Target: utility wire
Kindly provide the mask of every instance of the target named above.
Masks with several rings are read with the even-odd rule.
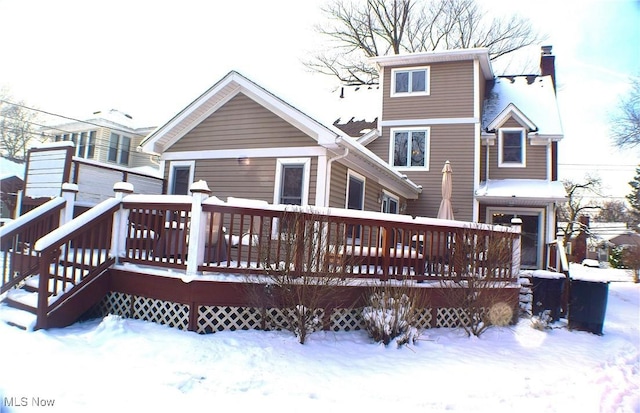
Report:
[[[46,114],[52,116],[54,116],[69,120],[94,126],[96,127],[105,128],[105,126],[90,122],[81,120],[74,118],[38,109],[15,103],[1,99],[0,98],[0,102],[26,109]],[[123,129],[113,128],[109,127],[109,129],[119,131],[119,132],[142,137],[146,137],[147,135],[124,130]]]

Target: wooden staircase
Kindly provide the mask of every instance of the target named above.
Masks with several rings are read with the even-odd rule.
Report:
[[[54,230],[50,224],[42,227],[40,214],[22,216],[8,228],[0,228],[2,240],[0,284],[0,317],[6,323],[28,330],[69,325],[105,295],[108,288],[108,270],[116,260],[109,255],[113,215],[120,204],[111,200],[97,206]],[[29,234],[29,243],[22,242],[33,228],[39,228],[38,232]],[[26,261],[28,265],[17,265]]]

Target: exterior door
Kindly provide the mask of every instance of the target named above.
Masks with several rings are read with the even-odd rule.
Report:
[[[541,268],[542,237],[541,228],[541,213],[521,212],[523,213],[504,213],[495,211],[491,213],[492,223],[501,225],[510,226],[512,217],[517,216],[522,219],[521,236],[521,267],[527,269],[534,269]]]

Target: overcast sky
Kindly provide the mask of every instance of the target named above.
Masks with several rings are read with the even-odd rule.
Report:
[[[0,0],[0,26],[3,30],[2,58],[0,62],[0,87],[7,86],[14,97],[40,109],[76,118],[86,118],[94,111],[115,108],[132,115],[137,126],[161,125],[231,70],[238,71],[295,106],[327,123],[332,121],[317,103],[336,86],[327,77],[309,72],[300,62],[323,45],[323,38],[314,32],[313,25],[324,23],[320,8],[325,0],[218,1],[174,0]],[[620,96],[627,90],[629,75],[640,75],[640,2],[628,0],[561,1],[555,0],[522,1],[484,0],[479,2],[490,13],[518,13],[530,16],[535,27],[548,36],[544,43],[552,45],[556,60],[559,100],[565,135],[560,147],[561,178],[581,179],[588,170],[598,173],[604,178],[607,194],[621,197],[630,192],[628,183],[640,158],[640,151],[619,151],[611,146],[607,124]],[[537,64],[540,49],[538,44],[520,54],[509,66],[517,74],[522,61]],[[497,72],[508,62],[496,64]]]

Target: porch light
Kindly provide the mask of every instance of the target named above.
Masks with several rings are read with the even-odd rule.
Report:
[[[238,157],[237,160],[238,164],[241,165],[249,165],[249,158],[247,157]]]
[[[516,216],[514,216],[510,221],[512,226],[521,226],[522,224],[522,220],[520,217]]]

